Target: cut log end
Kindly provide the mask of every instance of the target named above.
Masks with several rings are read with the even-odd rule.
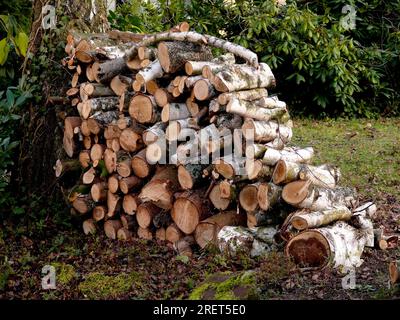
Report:
[[[396,261],[393,261],[389,263],[389,276],[391,284],[393,285],[400,282],[400,260]]]
[[[308,189],[311,183],[310,181],[306,180],[299,180],[287,184],[283,189],[282,194],[282,198],[288,203],[294,205],[300,203],[307,197],[308,193]]]
[[[246,211],[251,212],[255,210],[258,206],[258,201],[257,196],[258,190],[257,186],[253,185],[246,185],[241,191],[239,195],[239,202],[240,204]]]
[[[293,259],[295,263],[303,267],[322,268],[328,265],[331,255],[329,244],[323,235],[317,232],[312,230],[307,230],[309,231],[304,231],[291,239],[288,243],[285,250],[286,254]]]

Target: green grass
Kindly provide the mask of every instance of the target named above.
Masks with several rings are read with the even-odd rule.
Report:
[[[398,198],[400,194],[400,118],[392,119],[366,120],[361,119],[347,120],[340,119],[323,121],[298,119],[294,119],[294,126],[292,144],[300,146],[313,146],[315,151],[314,164],[330,163],[340,167],[342,175],[341,184],[356,187],[360,193],[367,197],[376,197],[383,193],[390,194]]]

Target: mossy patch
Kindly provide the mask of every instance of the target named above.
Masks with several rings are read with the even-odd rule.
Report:
[[[246,272],[235,273],[229,272],[219,273],[209,276],[200,286],[193,290],[189,297],[189,300],[232,300],[255,299],[259,296],[257,291],[255,275],[253,271],[244,271]]]
[[[75,269],[72,265],[63,263],[55,262],[56,263],[52,263],[52,265],[56,270],[56,282],[62,285],[66,285],[71,282],[75,277],[76,279],[76,273]]]
[[[89,273],[86,277],[84,281],[79,284],[79,289],[83,295],[87,298],[92,299],[104,299],[117,298],[117,297],[127,293],[135,286],[141,283],[141,278],[138,273],[133,272],[128,274],[122,273],[114,276],[104,275],[106,274],[95,272],[97,273]]]

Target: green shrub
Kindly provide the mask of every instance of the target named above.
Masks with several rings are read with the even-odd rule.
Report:
[[[20,207],[13,206],[13,193],[8,190],[8,187],[11,181],[11,169],[14,163],[14,159],[16,155],[16,151],[19,144],[18,130],[21,117],[20,115],[21,107],[32,97],[32,93],[25,85],[25,78],[21,78],[20,83],[18,87],[8,87],[6,91],[0,92],[0,195],[0,212],[7,208],[12,207],[14,214],[24,213],[23,212]]]
[[[346,30],[341,23],[343,2],[336,0],[301,2],[288,0],[285,6],[276,6],[275,1],[213,0],[172,1],[161,0],[157,5],[137,0],[129,0],[109,16],[114,27],[132,31],[153,32],[164,30],[182,21],[188,21],[195,30],[228,39],[249,48],[257,53],[261,61],[268,63],[273,69],[277,79],[277,92],[290,105],[292,113],[311,114],[315,116],[359,116],[372,117],[378,114],[395,114],[399,112],[398,108],[399,90],[393,90],[400,83],[393,71],[398,70],[399,30],[395,22],[399,11],[399,2],[393,0],[384,5],[383,13],[379,7],[380,2],[375,0],[370,3],[363,1],[354,1],[358,16],[355,30]],[[382,16],[377,17],[378,11]]]

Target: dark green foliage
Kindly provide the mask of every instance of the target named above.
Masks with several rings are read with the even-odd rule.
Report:
[[[19,144],[18,129],[21,116],[19,115],[21,108],[32,96],[31,89],[25,85],[25,78],[22,78],[18,87],[10,87],[4,92],[0,92],[0,195],[0,212],[6,207],[12,206],[12,212],[16,214],[24,213],[21,208],[13,206],[13,196],[8,189],[12,176],[11,168],[14,163],[17,148]]]
[[[257,53],[261,61],[267,62],[272,67],[277,78],[277,92],[291,107],[292,113],[311,114],[318,117],[339,115],[372,117],[378,114],[392,115],[398,113],[399,81],[396,75],[399,71],[399,18],[400,6],[398,1],[353,1],[357,16],[355,29],[343,28],[341,21],[347,14],[342,12],[342,7],[350,3],[335,0],[313,1],[287,1],[287,5],[279,7],[272,1],[235,1],[213,0],[171,1],[161,0],[157,6],[136,0],[130,0],[110,15],[110,20],[115,28],[148,33],[161,31],[187,20],[195,30],[228,39],[249,48]]]

